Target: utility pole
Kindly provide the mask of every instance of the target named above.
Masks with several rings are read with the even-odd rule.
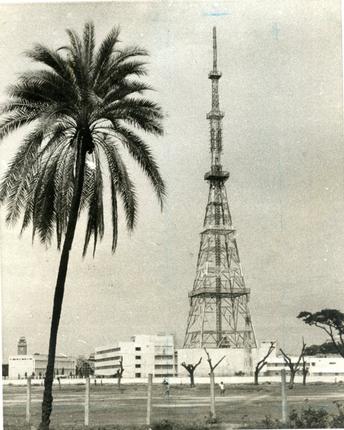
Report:
[[[87,427],[89,426],[89,421],[90,403],[90,378],[88,377],[86,378],[85,395],[85,418],[84,422],[86,428]]]
[[[288,413],[287,401],[286,386],[286,373],[285,369],[282,369],[281,372],[281,387],[282,393],[281,391],[282,397],[282,423],[287,424],[287,423],[288,417],[287,419]]]
[[[152,374],[148,374],[148,389],[147,402],[147,406],[146,425],[150,427],[151,421],[152,401]]]
[[[27,388],[26,407],[26,423],[29,424],[30,424],[31,420],[31,377],[28,377],[27,380]]]

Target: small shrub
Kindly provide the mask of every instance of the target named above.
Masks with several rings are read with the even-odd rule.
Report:
[[[266,415],[265,417],[260,424],[260,428],[273,429],[281,428],[283,427],[281,422],[277,419],[273,419],[270,415]]]
[[[304,407],[299,413],[295,408],[290,412],[287,426],[283,424],[279,419],[275,419],[268,415],[257,426],[261,428],[283,428],[285,427],[293,429],[300,428],[344,428],[344,415],[341,411],[340,406],[337,405],[339,410],[339,414],[331,414],[323,408],[316,409],[310,406]]]
[[[210,414],[206,417],[206,421],[204,421],[208,424],[215,424],[219,421],[216,420],[218,419],[214,417]]]
[[[156,423],[151,426],[152,430],[209,430],[209,426],[199,423],[190,423],[186,424],[180,423],[175,423],[167,420],[163,420],[163,421]]]
[[[164,420],[158,423],[154,424],[153,423],[152,430],[173,430],[173,428],[172,423],[167,420]]]

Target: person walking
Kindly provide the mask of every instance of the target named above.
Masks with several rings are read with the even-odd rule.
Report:
[[[224,396],[225,392],[225,386],[222,380],[219,385],[220,387],[220,392],[221,396]]]
[[[163,384],[165,388],[165,398],[168,399],[169,399],[170,395],[170,385],[167,379],[166,378],[163,380]]]

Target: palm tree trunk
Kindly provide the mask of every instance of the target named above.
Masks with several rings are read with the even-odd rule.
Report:
[[[53,399],[52,392],[52,388],[54,376],[54,368],[56,351],[57,335],[61,313],[67,271],[70,251],[72,246],[76,226],[83,186],[87,144],[86,139],[81,136],[78,140],[78,148],[76,164],[76,174],[75,183],[68,222],[66,234],[60,260],[57,280],[55,288],[51,326],[49,345],[48,360],[44,384],[44,390],[42,406],[42,419],[39,428],[41,430],[48,430],[50,423],[50,417],[52,410],[52,403]]]

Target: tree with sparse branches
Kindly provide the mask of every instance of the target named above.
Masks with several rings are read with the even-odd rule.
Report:
[[[215,365],[214,365],[210,356],[206,348],[204,348],[205,351],[207,356],[207,360],[209,365],[210,370],[209,374],[210,378],[210,388],[211,406],[210,417],[212,422],[216,422],[215,400],[215,374],[214,372],[217,366],[222,362],[225,357],[224,355]]]
[[[115,252],[118,234],[118,199],[122,200],[128,230],[133,230],[137,219],[137,194],[121,153],[123,148],[135,160],[149,179],[161,205],[165,195],[165,187],[156,162],[149,147],[136,130],[157,136],[162,134],[162,112],[160,106],[143,95],[152,88],[140,80],[146,73],[144,58],[147,54],[146,50],[136,47],[124,47],[119,44],[119,29],[114,28],[96,50],[94,27],[92,23],[87,23],[81,36],[72,30],[67,30],[69,43],[55,50],[39,44],[25,54],[39,66],[21,74],[17,82],[8,89],[9,100],[1,106],[0,141],[20,127],[28,126],[27,133],[2,180],[0,188],[0,203],[7,203],[7,223],[15,223],[22,214],[22,232],[31,222],[33,229],[32,236],[38,235],[43,243],[50,244],[55,231],[57,246],[61,254],[55,290],[51,325],[47,368],[45,377],[40,430],[49,429],[53,401],[52,388],[57,336],[61,312],[70,253],[79,214],[84,210],[87,214],[87,223],[83,251],[84,256],[93,235],[93,255],[97,244],[104,234],[103,194],[104,188],[104,166],[108,167],[111,196],[112,232],[112,252]]]
[[[303,340],[302,348],[299,356],[297,361],[296,362],[292,362],[291,358],[280,348],[280,352],[281,352],[285,363],[289,368],[290,372],[289,389],[292,389],[294,386],[294,382],[295,376],[297,372],[299,369],[302,358],[304,356],[304,352],[306,347],[306,345]]]
[[[344,313],[341,312],[335,309],[324,309],[320,311],[313,313],[307,311],[303,311],[299,313],[298,318],[302,319],[308,325],[317,327],[323,330],[330,338],[338,354],[344,358]]]
[[[117,379],[117,383],[119,390],[121,387],[121,381],[124,370],[123,365],[123,357],[121,357],[119,361],[119,363],[120,367],[117,370],[115,376]]]
[[[259,384],[258,381],[259,374],[260,372],[267,363],[267,360],[275,348],[275,342],[271,342],[270,346],[266,354],[257,364],[255,368],[254,377],[254,384],[257,385]]]
[[[202,356],[199,361],[195,364],[187,364],[184,362],[181,363],[181,364],[187,371],[189,375],[190,379],[190,386],[193,387],[195,386],[194,381],[194,373],[196,369],[201,362],[202,360]]]
[[[215,365],[212,364],[212,360],[206,348],[204,348],[205,351],[207,355],[207,360],[209,365],[210,371],[209,375],[210,374],[214,374],[214,372],[217,366],[222,362],[225,357],[224,355]]]
[[[302,369],[303,381],[303,385],[306,385],[306,379],[309,373],[309,363],[306,362],[304,354],[303,353],[302,360]]]

